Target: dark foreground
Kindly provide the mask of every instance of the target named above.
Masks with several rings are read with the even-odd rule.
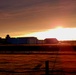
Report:
[[[48,45],[44,46],[36,46],[32,47],[34,46],[26,47],[26,49],[24,45],[24,48],[19,46],[13,47],[9,46],[11,47],[6,46],[8,47],[2,46],[0,48],[1,51],[0,56],[0,75],[76,75],[76,46],[68,45]],[[17,50],[12,50],[15,49]],[[3,51],[2,49],[3,47]]]

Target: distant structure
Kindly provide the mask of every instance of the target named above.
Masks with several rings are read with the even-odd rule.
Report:
[[[37,40],[37,44],[44,44],[44,40]]]
[[[47,38],[43,41],[45,41],[45,44],[57,44],[59,41],[55,38]]]
[[[35,37],[20,37],[18,38],[6,38],[8,44],[36,44],[37,42],[37,38]]]
[[[6,35],[5,39],[0,38],[0,44],[57,44],[59,41],[55,38],[47,38],[43,40],[39,40],[35,37],[22,37],[12,38],[8,35]]]

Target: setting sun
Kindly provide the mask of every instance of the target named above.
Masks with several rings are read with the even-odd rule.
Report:
[[[63,27],[59,26],[54,29],[63,29]]]
[[[52,38],[57,38],[59,40],[76,40],[76,36],[75,31],[76,33],[76,28],[68,28],[58,27],[54,29],[50,29],[46,31],[33,33],[28,35],[23,35],[26,36],[33,36],[38,38],[39,39]]]

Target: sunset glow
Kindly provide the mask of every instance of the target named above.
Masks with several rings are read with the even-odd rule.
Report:
[[[76,28],[66,28],[58,27],[54,29],[50,29],[48,30],[43,32],[39,32],[26,35],[23,36],[33,36],[38,38],[39,39],[52,38],[57,38],[59,40],[76,40],[76,36],[75,31],[76,33]]]

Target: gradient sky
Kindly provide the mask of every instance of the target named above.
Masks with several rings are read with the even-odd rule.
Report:
[[[76,0],[0,0],[0,37],[5,37],[8,33],[11,36],[17,36],[27,34],[34,32],[38,32],[43,31],[54,28],[58,26],[62,26],[66,28],[76,28]]]

